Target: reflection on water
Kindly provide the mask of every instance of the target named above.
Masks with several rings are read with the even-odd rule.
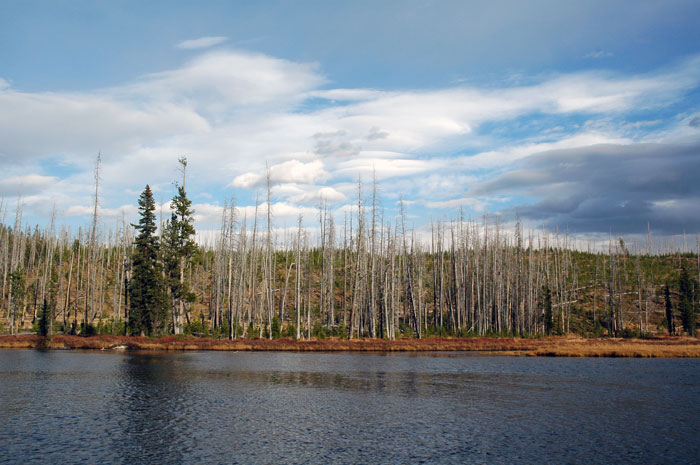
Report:
[[[155,355],[146,354],[138,357],[125,357],[119,367],[119,377],[118,394],[108,401],[106,407],[111,413],[110,420],[116,424],[116,435],[109,438],[112,442],[112,448],[116,450],[125,463],[182,463],[187,439],[180,433],[186,428],[187,418],[191,413],[188,408],[187,384],[180,370],[173,370],[173,360]]]
[[[700,360],[536,359],[502,357],[385,355],[379,354],[214,353],[126,353],[1,351],[0,360],[0,463],[122,463],[126,464],[203,463],[607,463],[695,463],[699,449],[695,434],[700,426]]]

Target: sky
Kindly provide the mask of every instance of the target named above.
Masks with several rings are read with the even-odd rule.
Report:
[[[177,182],[183,182],[177,158],[188,158],[186,189],[194,205],[198,230],[218,230],[223,205],[234,198],[241,219],[253,217],[256,200],[265,201],[265,170],[270,172],[274,223],[278,229],[295,227],[299,214],[309,229],[317,225],[319,203],[327,203],[340,223],[357,205],[359,181],[364,202],[370,202],[373,178],[377,181],[378,203],[385,223],[395,224],[402,200],[411,228],[427,228],[431,221],[485,217],[506,225],[518,218],[529,226],[591,237],[653,233],[662,237],[700,232],[700,1],[448,1],[150,1],[70,1],[0,0],[0,194],[5,223],[12,224],[20,197],[26,223],[46,225],[54,211],[57,223],[80,227],[91,222],[96,157],[100,153],[100,223],[106,228],[137,218],[137,198],[148,183],[166,212]]]

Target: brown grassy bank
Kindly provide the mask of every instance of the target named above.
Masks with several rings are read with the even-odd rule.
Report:
[[[650,339],[588,339],[577,337],[551,337],[534,339],[482,337],[478,338],[440,338],[385,340],[367,339],[345,340],[331,338],[323,340],[295,341],[287,338],[274,340],[259,339],[255,340],[240,339],[235,341],[200,338],[166,337],[154,339],[142,337],[111,336],[105,335],[87,337],[58,335],[49,339],[32,335],[0,336],[0,348],[88,349],[99,350],[164,350],[273,351],[326,352],[350,351],[373,352],[470,351],[482,351],[507,355],[586,357],[691,357],[700,358],[700,339],[677,337],[661,337]]]

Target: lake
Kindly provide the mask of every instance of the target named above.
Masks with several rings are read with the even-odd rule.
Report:
[[[700,450],[700,359],[571,359],[499,357],[459,353],[404,354],[213,352],[158,353],[4,350],[0,352],[0,463],[168,464],[235,463],[460,463],[698,463]]]

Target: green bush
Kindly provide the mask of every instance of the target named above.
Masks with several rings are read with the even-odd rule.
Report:
[[[185,325],[183,329],[183,333],[187,335],[201,337],[205,337],[209,335],[209,329],[207,325],[201,321],[196,319],[192,319],[189,324]]]
[[[641,336],[639,331],[635,329],[626,328],[620,333],[620,337],[625,338],[638,338]]]
[[[289,323],[291,324],[288,324],[285,330],[285,336],[289,338],[296,339],[296,325]]]
[[[341,321],[339,325],[332,328],[331,333],[332,337],[337,337],[341,339],[347,339],[348,337],[348,331],[344,321]]]
[[[81,322],[79,328],[80,328],[79,333],[80,335],[85,336],[92,336],[97,334],[96,329],[96,327],[89,323],[86,327],[84,322]]]
[[[598,318],[595,322],[595,326],[593,331],[593,335],[598,338],[601,338],[605,334],[605,330],[600,321]]]
[[[458,336],[462,338],[477,337],[478,335],[475,331],[471,330],[468,328],[463,328],[459,331]]]
[[[407,324],[404,322],[400,320],[399,323],[399,333],[403,335],[405,337],[410,338],[414,337],[414,333],[412,328]],[[443,328],[440,329],[445,332],[446,335],[446,330]]]
[[[112,318],[102,321],[98,321],[96,325],[92,325],[96,334],[117,335],[121,335],[125,333],[125,323],[121,320],[115,322]]]
[[[312,336],[318,338],[316,339],[322,340],[326,338],[327,334],[325,329],[320,323],[316,323],[313,327],[312,332]]]
[[[277,315],[274,315],[271,324],[271,328],[272,338],[275,339],[279,339],[281,336],[281,326],[280,321]]]
[[[258,332],[256,329],[255,325],[251,322],[248,327],[247,334],[247,338],[250,339],[256,339],[258,336]]]
[[[208,327],[206,337],[208,337],[214,339],[222,339],[225,335],[226,337],[228,333],[227,328],[225,332],[224,329],[220,326],[212,329]]]
[[[343,339],[348,339],[349,334],[348,333],[348,329],[345,323],[345,321],[341,321],[339,326],[338,327],[338,337],[342,338]]]

